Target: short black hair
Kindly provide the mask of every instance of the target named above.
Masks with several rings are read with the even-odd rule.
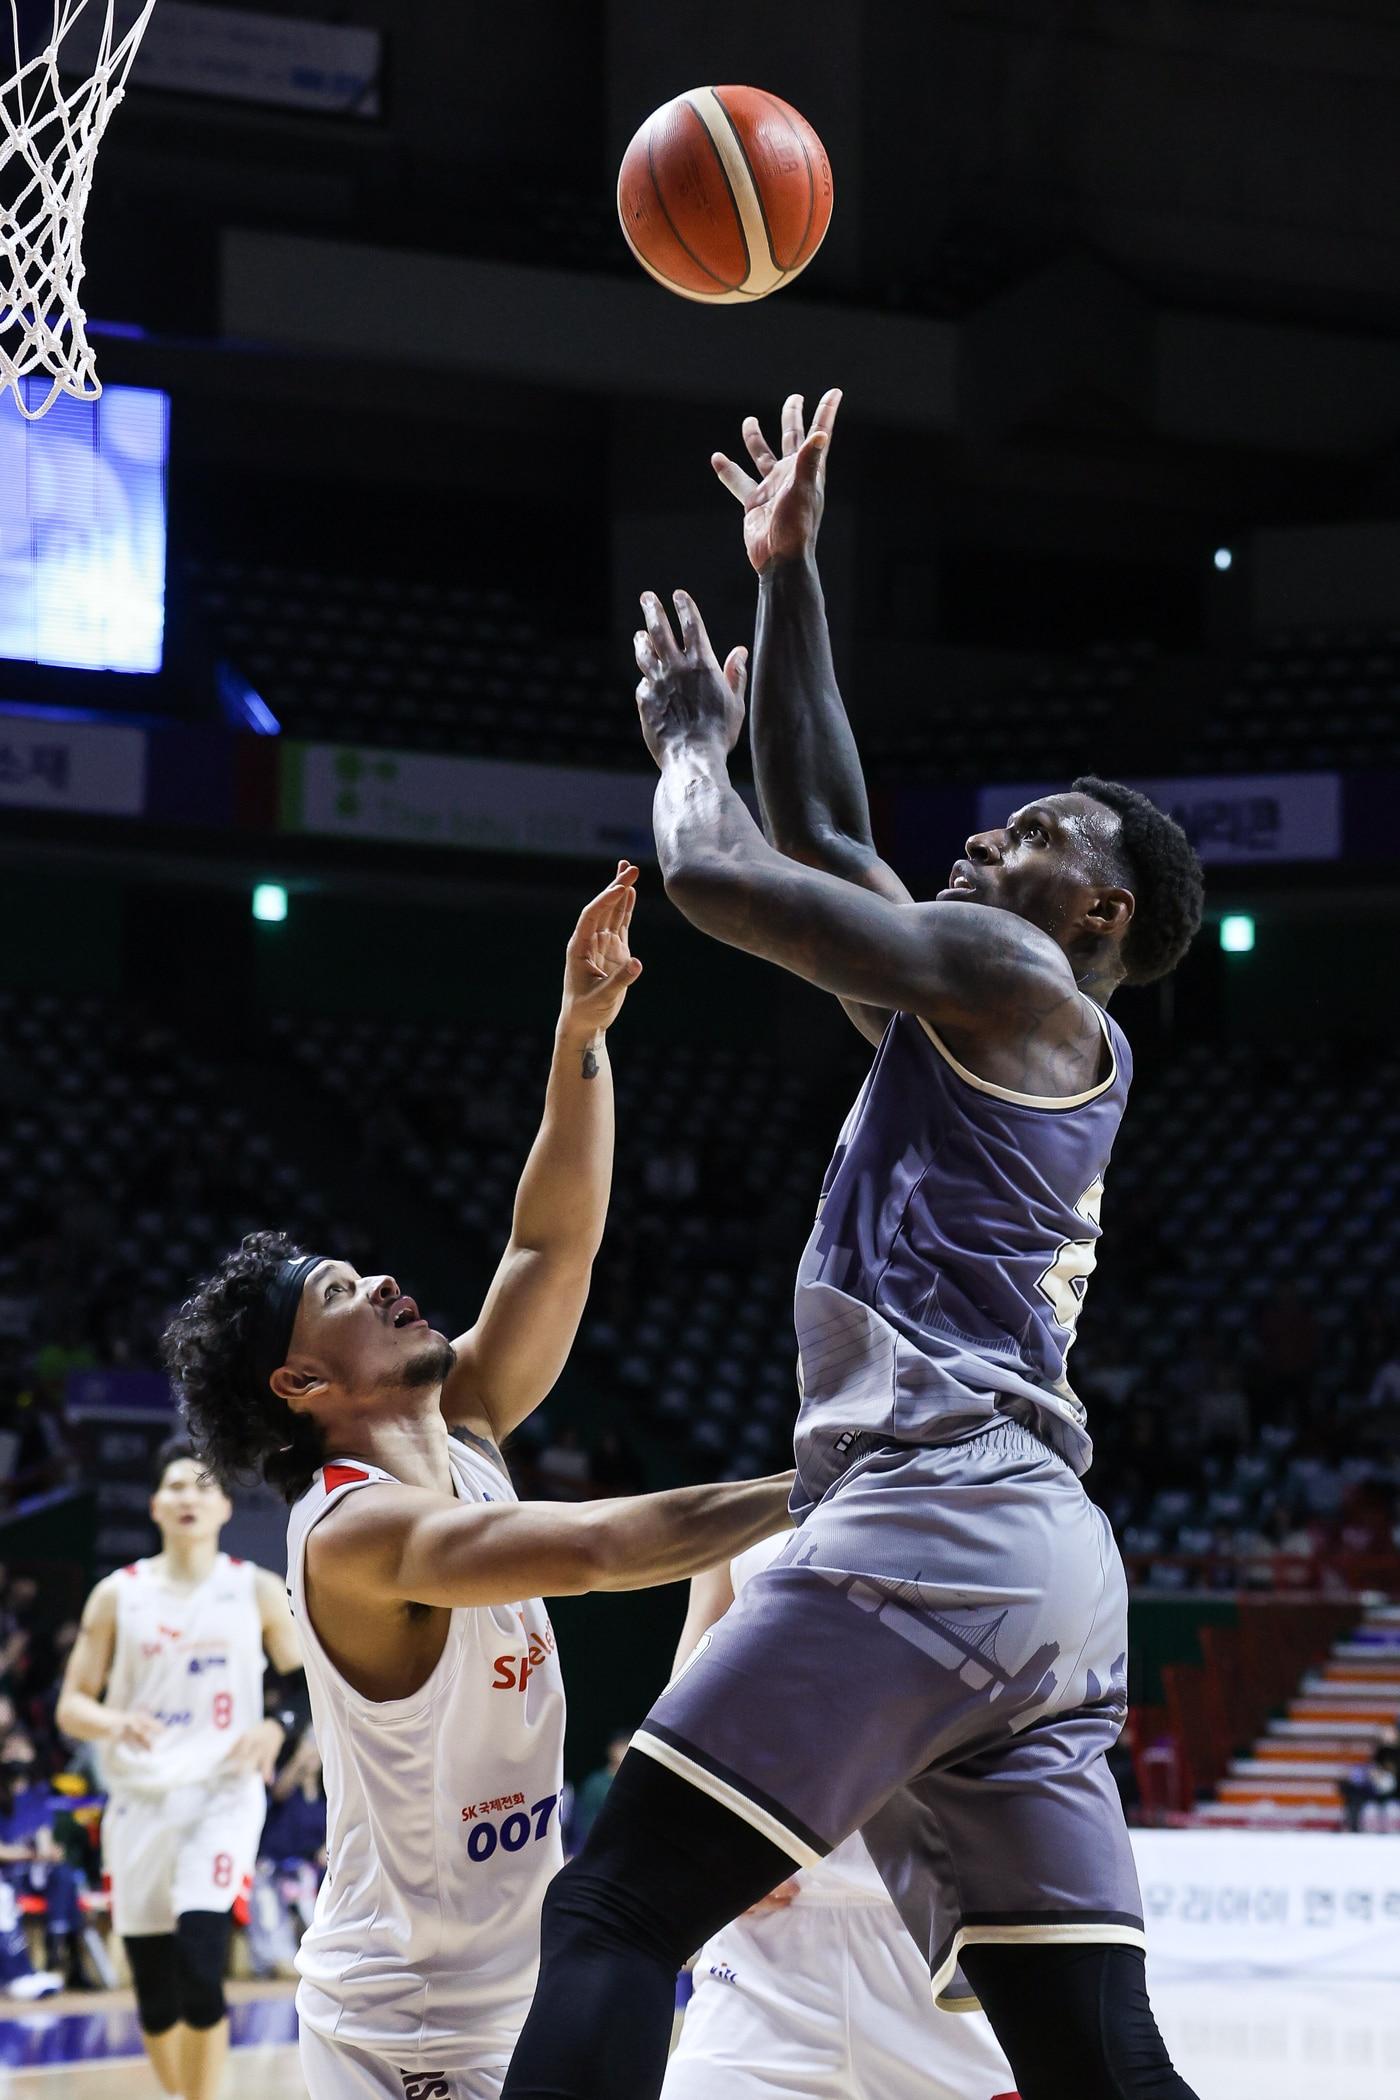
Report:
[[[279,1490],[290,1503],[303,1493],[326,1456],[322,1432],[308,1415],[294,1412],[255,1371],[250,1343],[251,1320],[282,1264],[305,1253],[280,1230],[250,1233],[199,1286],[169,1322],[162,1338],[162,1358],[176,1385],[195,1453],[224,1486],[261,1480]]]
[[[178,1434],[165,1439],[152,1454],[149,1477],[152,1495],[160,1491],[165,1473],[172,1464],[187,1460],[201,1463],[199,1456],[188,1436]]]
[[[1122,949],[1125,983],[1148,984],[1168,974],[1180,962],[1200,926],[1204,900],[1204,874],[1198,857],[1182,827],[1140,791],[1096,776],[1082,776],[1072,781],[1072,791],[1089,796],[1117,814],[1120,826],[1113,846],[1125,883],[1132,890],[1136,908]]]

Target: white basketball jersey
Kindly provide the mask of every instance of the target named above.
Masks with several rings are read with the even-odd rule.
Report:
[[[299,1953],[298,2013],[314,2031],[381,2052],[404,2069],[472,2070],[508,2060],[530,2004],[537,1975],[540,1909],[547,1884],[562,1862],[559,1806],[563,1783],[564,1692],[552,1629],[540,1600],[453,1610],[442,1655],[422,1688],[402,1700],[372,1701],[354,1690],[335,1669],[317,1638],[305,1600],[305,1545],[312,1530],[346,1495],[393,1483],[393,1476],[357,1460],[328,1461],[290,1513],[287,1584],[300,1634],[328,1801],[328,1870]],[[458,1500],[475,1503],[515,1501],[514,1489],[497,1465],[453,1439],[448,1450]]]
[[[254,1565],[219,1553],[205,1581],[192,1589],[170,1583],[158,1558],[130,1563],[113,1578],[117,1602],[117,1630],[106,1700],[116,1708],[142,1708],[160,1720],[163,1732],[149,1751],[118,1742],[103,1744],[100,1761],[108,1788],[153,1793],[214,1779],[235,1741],[263,1719],[263,1639]]]

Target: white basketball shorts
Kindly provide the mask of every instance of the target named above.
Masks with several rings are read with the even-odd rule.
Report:
[[[662,2100],[893,2100],[988,2100],[1013,2093],[1015,2080],[983,2014],[942,2012],[933,2003],[927,1963],[890,1902],[799,1899],[786,1909],[733,1921],[704,1945],[694,1964],[695,1990],[663,2085]]]
[[[300,2065],[309,2100],[499,2100],[507,2068],[506,2063],[467,2070],[411,2070],[398,2067],[391,2060],[362,2045],[334,2040],[301,2023],[299,2039]]]
[[[122,1937],[171,1933],[177,1917],[188,1911],[225,1912],[250,1888],[266,1809],[265,1787],[258,1773],[242,1774],[208,1783],[187,1785],[159,1795],[114,1790],[102,1817],[103,1866],[111,1886],[113,1925]]]

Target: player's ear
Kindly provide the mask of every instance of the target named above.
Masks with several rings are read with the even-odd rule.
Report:
[[[294,1413],[308,1411],[313,1402],[327,1390],[328,1380],[310,1368],[295,1369],[289,1364],[284,1364],[273,1372],[269,1381],[271,1388]]]
[[[1120,937],[1125,936],[1135,910],[1135,900],[1131,891],[1121,887],[1112,887],[1093,894],[1083,917],[1084,930],[1101,937],[1112,934]]]

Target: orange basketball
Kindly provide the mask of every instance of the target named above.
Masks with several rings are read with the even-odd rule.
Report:
[[[804,117],[777,96],[750,86],[717,86],[695,89],[663,105],[638,129],[623,158],[618,181],[618,209],[623,232],[636,258],[656,281],[685,298],[715,303],[739,303],[763,298],[797,276],[820,247],[830,220],[834,193],[829,163],[822,143]]]

